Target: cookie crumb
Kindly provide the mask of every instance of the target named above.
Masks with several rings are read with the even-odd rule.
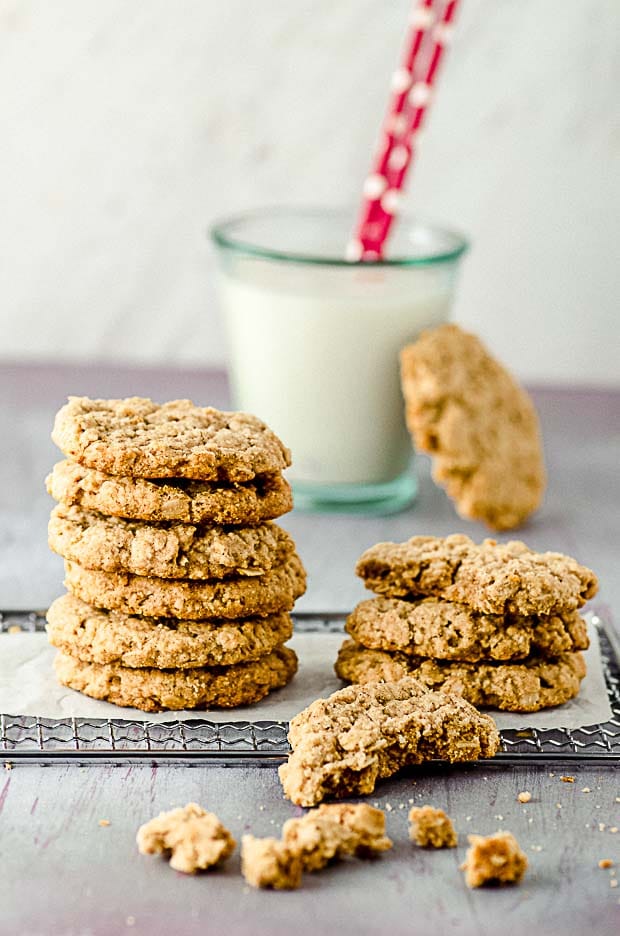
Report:
[[[610,878],[609,885],[612,889],[618,887],[618,879],[616,878]]]
[[[110,820],[102,818],[98,821],[98,825],[101,827],[107,827],[111,825],[111,824]]]
[[[519,793],[517,797],[518,801],[522,803],[529,803],[532,797],[530,791],[524,791]]]
[[[133,927],[135,924],[135,917],[130,915],[126,919],[126,925],[129,927]]]
[[[13,763],[9,761],[5,761],[7,762],[4,762],[4,768],[7,772],[13,769]]]
[[[603,832],[605,830],[606,826],[606,824],[602,822],[599,822],[598,824],[598,828],[600,832]]]
[[[457,835],[451,820],[443,810],[428,805],[420,807],[414,807],[409,811],[410,833],[410,839],[422,847],[445,848],[453,848],[457,846]]]
[[[549,775],[550,779],[551,778],[555,777],[555,773],[554,772],[550,772]]]
[[[528,864],[527,858],[519,846],[517,841],[511,833],[500,831],[491,836],[469,835],[468,840],[470,844],[465,861],[461,868],[465,873],[466,884],[471,888],[478,887],[492,882],[518,884],[522,879]]]
[[[242,873],[247,883],[256,888],[271,888],[277,890],[298,888],[301,884],[302,866],[299,856],[292,853],[285,843],[272,837],[260,839],[245,834],[242,838],[241,865]]]
[[[499,821],[503,821],[504,817],[500,814],[496,814],[494,818]]]
[[[140,827],[137,834],[137,842],[139,850],[142,854],[170,854],[170,866],[175,870],[185,873],[192,873],[212,867],[227,859],[234,850],[236,843],[234,839],[215,814],[207,812],[195,803],[189,803],[184,807],[161,813],[156,817]]]
[[[393,807],[392,806],[389,802],[385,804],[385,809],[387,812],[391,812]]]
[[[564,775],[560,777],[561,781],[565,783],[574,783],[575,781],[575,776]]]
[[[537,852],[541,852],[542,850],[542,846],[540,845],[534,845],[530,846],[531,850]]]
[[[12,625],[6,630],[10,634],[14,634],[21,633],[22,629],[20,625]]]
[[[605,869],[612,868],[614,865],[613,859],[606,858],[604,859],[600,859],[598,863],[598,868]]]
[[[585,787],[581,789],[582,794],[583,793],[590,793],[591,791],[591,789],[589,787]]]

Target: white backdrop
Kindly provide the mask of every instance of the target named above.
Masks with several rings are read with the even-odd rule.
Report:
[[[213,259],[203,233],[212,218],[245,208],[274,203],[356,203],[384,106],[389,76],[399,52],[409,0],[260,0],[0,0],[0,356],[5,359],[103,359],[205,363],[226,359],[213,288]],[[407,199],[407,209],[466,231],[475,245],[466,262],[455,313],[460,321],[479,332],[515,371],[528,380],[593,384],[620,380],[618,319],[620,178],[618,109],[620,2],[609,0],[465,0]]]

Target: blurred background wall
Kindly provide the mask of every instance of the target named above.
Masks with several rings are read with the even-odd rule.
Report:
[[[204,230],[218,216],[260,205],[306,203],[355,205],[385,105],[389,77],[400,50],[410,0],[106,0],[0,0],[0,358],[209,363],[226,361],[215,300],[213,259]],[[461,282],[455,317],[482,335],[515,371],[529,381],[592,384],[620,382],[618,307],[619,294],[620,127],[618,121],[620,0],[465,0],[406,200],[407,211],[463,229],[474,241]]]

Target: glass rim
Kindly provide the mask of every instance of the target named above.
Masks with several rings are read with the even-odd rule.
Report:
[[[298,217],[313,218],[342,217],[346,209],[322,208],[299,207],[277,207],[257,209],[239,213],[214,222],[208,229],[209,237],[217,247],[257,258],[303,264],[336,267],[370,267],[374,268],[422,266],[452,262],[458,259],[469,247],[469,240],[461,233],[424,220],[399,214],[396,224],[424,227],[431,232],[452,240],[453,246],[438,252],[413,256],[403,255],[373,260],[348,260],[343,256],[318,256],[309,252],[286,250],[264,247],[248,238],[233,235],[233,229],[241,223],[271,217]],[[355,214],[347,212],[353,218]]]

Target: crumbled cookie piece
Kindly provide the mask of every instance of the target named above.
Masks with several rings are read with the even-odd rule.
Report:
[[[499,746],[499,734],[491,717],[478,712],[462,698],[428,690],[415,679],[407,678],[398,682],[351,686],[336,692],[327,699],[318,699],[291,720],[288,737],[293,750],[287,762],[278,769],[286,797],[298,805],[313,806],[328,797],[340,798],[372,792],[378,779],[390,776],[403,767],[436,758],[455,762],[494,756]]]
[[[96,609],[70,594],[65,594],[54,601],[47,612],[47,634],[51,645],[84,662],[103,664],[116,663],[132,668],[181,669],[229,665],[255,660],[273,651],[275,647],[289,640],[293,633],[292,622],[288,613],[234,620],[217,619],[191,620],[146,617]]]
[[[293,678],[297,668],[297,658],[294,651],[286,647],[278,646],[270,653],[256,660],[223,667],[206,667],[191,669],[128,668],[115,663],[101,664],[83,662],[59,651],[54,661],[54,670],[60,683],[93,698],[105,700],[120,706],[136,708],[145,711],[221,708],[232,708],[255,703],[272,691],[285,685]]]
[[[560,780],[565,783],[574,783],[575,781],[575,777],[573,776],[567,776],[565,775],[560,777]]]
[[[569,653],[554,659],[535,657],[513,663],[485,662],[471,663],[460,661],[430,660],[398,653],[366,649],[346,639],[339,651],[334,671],[344,680],[354,683],[367,683],[381,681],[394,681],[411,676],[429,688],[460,695],[473,705],[517,712],[531,712],[563,704],[577,695],[586,672],[585,662],[581,653]]]
[[[426,805],[421,807],[413,807],[410,811],[408,817],[410,824],[410,839],[422,847],[445,848],[453,848],[457,846],[457,834],[451,820],[443,810]]]
[[[295,889],[300,886],[302,877],[302,863],[299,855],[293,853],[286,843],[273,837],[263,838],[257,838],[251,835],[244,835],[242,839],[241,856],[241,870],[246,881],[252,886],[258,888],[289,889]]]
[[[349,855],[360,857],[373,856],[392,847],[392,842],[385,834],[385,815],[381,810],[363,803],[359,804],[323,804],[299,819],[290,819],[283,825],[282,840],[293,853],[300,856],[304,871],[320,870],[333,859]]]
[[[525,804],[531,801],[532,797],[530,791],[524,791],[517,794],[517,798],[519,802]]]
[[[490,883],[519,883],[523,877],[528,865],[527,857],[519,846],[517,841],[511,833],[499,831],[495,834],[485,837],[478,835],[469,835],[468,840],[470,844],[465,861],[461,868],[465,873],[465,880],[470,889]]]
[[[246,482],[208,482],[180,478],[152,479],[112,475],[90,469],[66,459],[56,464],[46,480],[47,492],[58,501],[67,505],[75,505],[110,516],[149,521],[178,521],[186,523],[239,524],[245,526],[262,522],[283,515],[292,509],[292,492],[289,484],[280,473],[261,474]]]
[[[145,478],[171,477],[204,480],[247,481],[262,473],[279,471],[290,465],[290,452],[267,426],[255,416],[243,413],[226,412],[195,406],[190,400],[178,400],[159,405],[146,398],[113,399],[109,400],[71,397],[56,415],[52,438],[65,455],[82,465],[109,474]]]
[[[137,575],[169,579],[223,579],[261,576],[286,562],[296,549],[290,534],[273,522],[244,527],[200,526],[177,522],[152,523],[111,517],[79,507],[59,504],[52,511],[48,527],[48,544],[53,551],[85,568],[109,572],[126,572]]]
[[[306,584],[305,570],[295,552],[285,563],[258,577],[240,577],[221,580],[190,580],[166,579],[85,569],[76,563],[65,560],[65,585],[72,594],[95,607],[152,617],[173,617],[183,619],[201,619],[215,617],[234,619],[256,615],[265,615],[291,610],[296,599],[304,593]]]
[[[408,600],[384,597],[377,597],[360,602],[346,620],[346,630],[356,642],[370,649],[396,651],[428,658],[474,662],[481,660],[507,661],[524,658],[533,653],[549,656],[587,649],[589,644],[586,624],[577,611],[566,612],[562,615],[545,615],[487,614],[475,611],[464,604],[433,597]]]
[[[192,873],[209,868],[226,860],[233,853],[236,843],[234,839],[215,814],[207,812],[195,803],[189,803],[184,807],[161,813],[156,817],[140,827],[137,834],[138,850],[143,854],[171,853],[170,866],[176,870],[186,873]]]
[[[481,520],[494,530],[509,529],[521,523],[540,505],[546,482],[540,426],[532,399],[511,374],[491,355],[477,337],[462,330],[455,324],[445,324],[423,332],[416,341],[401,351],[401,382],[406,405],[407,424],[417,449],[429,453],[433,461],[433,479],[445,488],[461,516]]]
[[[600,859],[597,866],[601,869],[608,869],[614,867],[614,861],[608,858]]]
[[[465,604],[476,611],[493,614],[550,615],[575,610],[596,594],[598,583],[594,573],[570,557],[555,552],[537,553],[518,540],[501,544],[489,538],[478,545],[465,535],[454,534],[447,537],[415,536],[403,543],[379,543],[364,552],[357,563],[356,574],[362,578],[366,587],[379,594],[397,598],[433,596]]]

